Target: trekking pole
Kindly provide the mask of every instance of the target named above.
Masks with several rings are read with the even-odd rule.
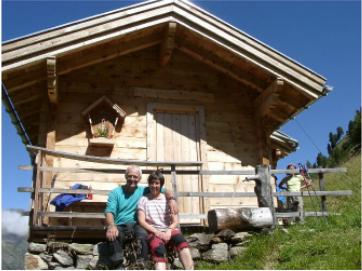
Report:
[[[315,213],[315,214],[317,218],[318,213],[317,209],[315,205],[314,198],[313,200],[310,191],[310,186],[313,192],[314,192],[314,196],[317,197],[317,194],[312,184],[310,184],[305,181],[305,186],[305,187],[307,190],[309,198],[311,199],[312,207]],[[307,169],[303,164],[299,163],[298,163],[300,174],[304,177],[304,181],[305,179],[306,178],[312,180],[309,174]]]

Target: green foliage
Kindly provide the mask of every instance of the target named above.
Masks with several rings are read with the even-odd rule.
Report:
[[[326,190],[353,190],[353,196],[335,197],[327,197],[327,204],[328,212],[341,214],[322,218],[306,218],[305,223],[290,226],[287,233],[279,227],[270,234],[261,234],[253,235],[245,253],[223,264],[215,264],[208,262],[199,262],[196,269],[231,269],[258,270],[265,269],[269,270],[276,269],[282,270],[289,269],[314,269],[318,270],[327,269],[354,270],[361,270],[361,156],[355,156],[342,166],[347,167],[347,174],[326,174],[325,179]],[[318,198],[313,197],[305,200],[306,211],[316,211],[319,207],[320,202]],[[314,185],[319,182],[314,181]]]
[[[360,149],[361,143],[361,109],[356,111],[355,116],[353,120],[349,122],[348,129],[348,134],[350,138],[351,145],[358,146],[359,146]]]
[[[316,158],[316,161],[313,165],[313,167],[334,167],[337,165],[346,161],[353,155],[360,152],[361,148],[361,110],[357,110],[353,119],[349,123],[347,133],[343,138],[344,132],[342,127],[337,127],[336,133],[329,132],[329,142],[327,146],[328,157],[319,152]]]
[[[97,128],[97,136],[100,137],[108,137],[108,129],[106,128]]]

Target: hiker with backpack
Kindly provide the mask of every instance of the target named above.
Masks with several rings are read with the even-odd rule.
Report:
[[[300,192],[304,188],[308,188],[311,184],[311,180],[305,175],[294,173],[288,173],[287,176],[282,179],[278,186],[281,189],[285,189],[289,192]],[[287,210],[293,212],[301,212],[302,210],[301,211],[302,196],[287,196]],[[293,170],[297,170],[297,166],[293,164],[289,164],[286,169]]]

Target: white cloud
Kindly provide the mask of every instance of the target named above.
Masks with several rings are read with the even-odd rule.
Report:
[[[15,211],[9,210],[3,210],[2,215],[2,229],[10,233],[12,233],[18,235],[27,235],[28,233],[28,221],[29,217],[25,216],[21,216],[21,214]]]

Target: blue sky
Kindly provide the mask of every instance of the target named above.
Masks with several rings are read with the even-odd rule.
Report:
[[[328,142],[328,133],[335,130],[338,125],[346,130],[349,121],[360,106],[361,76],[361,10],[360,1],[226,1],[193,1],[199,6],[250,35],[327,78],[327,83],[335,89],[326,97],[322,98],[309,108],[281,128],[281,130],[299,141],[300,149],[278,163],[278,168],[283,168],[290,162],[304,162],[308,160],[314,162],[316,155],[319,150],[326,154],[326,146]],[[126,1],[2,1],[2,42],[48,28],[125,6],[136,2]],[[31,172],[18,171],[16,166],[30,163],[29,157],[6,112],[2,107],[2,207],[29,209],[30,205],[30,195],[26,193],[17,193],[16,188],[22,186],[31,186]],[[306,136],[298,124],[306,131]]]

